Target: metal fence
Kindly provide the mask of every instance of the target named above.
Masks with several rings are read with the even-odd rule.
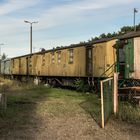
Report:
[[[103,129],[105,125],[108,120],[113,112],[116,114],[118,106],[117,103],[118,105],[118,97],[117,99],[118,94],[117,85],[118,75],[116,74],[113,75],[115,76],[101,81],[100,83],[101,87],[101,124]]]

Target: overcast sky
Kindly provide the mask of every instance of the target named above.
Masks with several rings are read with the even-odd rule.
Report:
[[[37,51],[41,48],[49,49],[58,46],[68,45],[78,43],[81,41],[86,41],[92,37],[98,36],[102,33],[114,32],[119,30],[119,28],[125,25],[133,25],[133,7],[137,8],[139,11],[136,15],[136,23],[138,24],[140,21],[140,0],[0,0],[0,44],[3,43],[5,44],[1,46],[1,51],[7,53],[8,57],[12,57],[27,54],[29,53],[29,31],[30,27],[28,23],[24,23],[24,20],[34,21],[38,21],[38,23],[33,25],[33,51]]]

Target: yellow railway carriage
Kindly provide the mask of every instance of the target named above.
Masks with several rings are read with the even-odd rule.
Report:
[[[93,51],[92,49],[93,53],[93,76],[96,77],[108,77],[113,76],[113,73],[115,69],[114,70],[116,59],[116,51],[115,47],[114,47],[116,43],[116,39],[115,39],[111,38],[113,39],[108,39],[100,41],[97,42],[93,44]]]
[[[67,85],[73,81],[77,78],[82,78],[85,80],[90,79],[91,83],[93,82],[93,77],[97,78],[100,77],[107,77],[112,76],[113,67],[110,67],[115,63],[116,59],[116,55],[114,47],[116,40],[114,39],[103,39],[105,40],[100,40],[88,43],[77,44],[66,47],[58,48],[41,52],[36,53],[22,56],[18,57],[12,58],[12,74],[15,76],[23,76],[35,78],[37,77],[45,81],[54,81],[54,80],[60,83],[67,83]],[[107,71],[105,71],[109,68],[111,68]]]
[[[76,47],[71,47],[58,49],[54,49],[49,51],[44,52],[41,57],[41,74],[39,75],[46,76],[44,75],[51,76],[68,76],[72,77],[77,76],[84,77],[86,75],[85,70],[86,70],[85,65],[85,47],[83,46],[80,46]]]

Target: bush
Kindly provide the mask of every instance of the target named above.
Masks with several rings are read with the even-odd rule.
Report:
[[[86,92],[90,90],[90,88],[88,84],[83,81],[85,80],[78,79],[76,80],[75,81],[75,86],[77,91]]]

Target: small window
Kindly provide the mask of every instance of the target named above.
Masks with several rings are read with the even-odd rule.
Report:
[[[31,57],[30,55],[29,62],[29,66],[32,67],[32,62]]]
[[[45,54],[43,54],[42,59],[42,66],[46,65],[45,64]]]
[[[51,60],[53,65],[55,62],[55,57],[54,52],[52,52],[51,57],[52,59]]]
[[[59,64],[60,62],[61,64],[61,52],[59,51],[57,55],[57,58],[59,59],[57,59]]]
[[[21,58],[19,58],[19,69],[21,66]]]
[[[74,55],[73,49],[70,49],[69,52],[69,63],[73,63],[73,59]]]

